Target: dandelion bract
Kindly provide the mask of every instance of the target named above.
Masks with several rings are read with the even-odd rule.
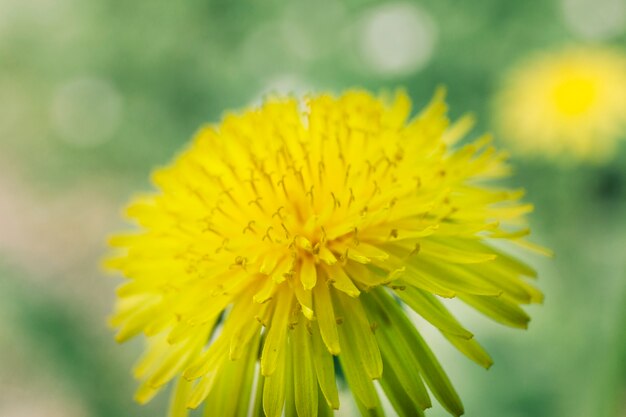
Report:
[[[110,239],[114,250],[106,263],[128,279],[118,290],[118,303],[112,320],[119,342],[141,334],[148,340],[145,354],[133,371],[142,382],[136,400],[146,402],[170,381],[174,381],[170,416],[185,416],[189,410],[204,405],[205,416],[327,416],[340,407],[338,392],[345,380],[362,414],[382,415],[380,393],[384,393],[400,416],[419,416],[432,405],[429,392],[454,416],[463,414],[463,404],[430,348],[405,313],[409,307],[438,329],[459,351],[485,368],[493,361],[464,326],[448,311],[444,298],[456,298],[508,327],[526,328],[529,318],[520,305],[542,301],[542,294],[528,282],[536,272],[504,250],[500,240],[528,246],[523,239],[529,233],[523,217],[532,207],[520,201],[523,191],[497,187],[493,181],[509,174],[505,156],[492,148],[489,135],[463,146],[457,145],[473,124],[470,117],[449,124],[443,91],[439,91],[427,107],[413,117],[407,94],[375,96],[355,89],[337,97],[323,93],[300,100],[293,98],[270,98],[261,107],[225,116],[220,124],[201,128],[189,147],[170,165],[153,173],[155,191],[135,198],[126,211],[138,227]]]

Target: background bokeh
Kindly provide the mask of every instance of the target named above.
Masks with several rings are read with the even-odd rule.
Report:
[[[165,415],[166,393],[142,408],[131,400],[135,386],[129,371],[142,346],[139,340],[117,347],[106,322],[119,278],[105,276],[98,267],[108,233],[123,227],[119,210],[133,192],[149,187],[148,175],[152,167],[167,163],[202,123],[219,120],[224,111],[258,103],[267,92],[297,93],[362,86],[376,91],[404,86],[419,107],[427,102],[437,85],[447,85],[452,117],[471,110],[479,119],[477,133],[493,129],[492,101],[506,71],[530,53],[576,44],[603,44],[626,50],[626,0],[471,1],[435,0],[406,1],[336,0],[191,0],[172,2],[109,0],[0,0],[0,417],[133,417]],[[555,249],[556,259],[528,258],[540,271],[539,287],[546,293],[545,305],[531,308],[532,321],[529,331],[508,330],[464,309],[462,319],[495,358],[494,368],[484,372],[445,344],[437,334],[423,327],[465,402],[468,417],[583,417],[626,416],[626,144],[624,140],[613,157],[602,165],[566,165],[543,159],[530,160],[511,155],[516,171],[509,184],[526,188],[536,210],[531,219],[534,241]],[[446,415],[437,407],[426,414],[433,417]]]

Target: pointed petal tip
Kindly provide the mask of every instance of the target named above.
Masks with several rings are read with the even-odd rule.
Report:
[[[262,362],[261,365],[261,375],[265,377],[269,377],[270,376],[274,373],[275,369],[267,364]]]
[[[336,356],[340,355],[341,351],[339,344],[337,343],[338,344],[328,345],[326,346],[328,350],[328,351],[331,355]]]
[[[131,337],[120,332],[118,332],[114,337],[115,342],[119,344],[123,343],[129,340],[130,338]]]
[[[311,309],[304,306],[301,306],[302,312],[306,319],[310,320],[310,321],[314,319],[314,311]]]

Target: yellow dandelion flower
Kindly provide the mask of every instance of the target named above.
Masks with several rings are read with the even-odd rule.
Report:
[[[626,133],[626,56],[618,51],[606,48],[578,47],[555,53],[544,53],[533,57],[510,73],[503,89],[496,100],[496,121],[504,139],[509,139],[514,148],[525,154],[534,154],[567,160],[580,160],[599,161],[606,160],[614,151],[617,139]]]
[[[472,125],[469,117],[449,126],[441,90],[427,108],[412,119],[407,94],[377,98],[363,91],[350,91],[339,97],[320,95],[301,101],[291,98],[269,100],[260,108],[226,116],[220,125],[202,128],[189,147],[170,166],[156,171],[152,177],[158,191],[137,198],[127,209],[128,216],[138,222],[138,230],[113,237],[110,244],[117,248],[107,263],[129,278],[118,290],[118,306],[111,323],[119,328],[118,342],[142,334],[147,338],[147,350],[133,372],[142,382],[135,398],[145,403],[166,384],[175,379],[170,416],[187,416],[187,410],[204,404],[206,416],[323,416],[340,407],[336,366],[340,368],[362,414],[382,413],[378,383],[400,416],[418,416],[432,404],[426,387],[453,416],[463,414],[463,404],[431,350],[404,312],[407,305],[440,330],[462,353],[485,368],[492,364],[490,357],[448,310],[440,298],[456,297],[489,317],[508,326],[526,328],[529,318],[519,305],[540,301],[543,295],[525,279],[536,275],[529,266],[493,246],[496,239],[518,242],[528,232],[522,218],[532,207],[519,201],[523,193],[480,184],[508,173],[504,155],[495,151],[486,137],[456,150],[454,145]]]

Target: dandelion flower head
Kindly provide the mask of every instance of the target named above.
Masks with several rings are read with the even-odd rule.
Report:
[[[626,56],[612,49],[597,47],[577,47],[554,53],[544,53],[533,57],[512,71],[496,101],[497,122],[503,138],[510,140],[512,147],[525,154],[544,155],[552,159],[602,161],[610,157],[616,146],[616,141],[626,134]]]
[[[405,313],[410,307],[436,328],[462,353],[485,368],[491,366],[491,358],[452,314],[441,299],[455,297],[489,317],[508,326],[526,328],[529,318],[520,305],[542,301],[542,294],[527,281],[536,275],[533,269],[502,250],[496,240],[520,243],[528,231],[523,217],[532,207],[520,201],[523,192],[488,184],[509,173],[505,155],[494,150],[487,135],[465,146],[456,145],[473,124],[468,116],[450,125],[442,90],[417,116],[411,117],[411,102],[405,93],[377,97],[357,89],[336,97],[325,93],[304,99],[284,98],[269,99],[259,108],[225,116],[220,124],[201,128],[190,146],[172,164],[153,173],[156,191],[136,198],[126,210],[138,227],[110,239],[115,251],[106,262],[128,279],[118,290],[118,303],[111,323],[119,329],[119,342],[141,334],[148,341],[145,353],[133,372],[142,381],[135,398],[145,403],[169,382],[174,382],[170,416],[186,416],[188,410],[204,405],[205,416],[324,416],[340,408],[338,389],[347,384],[361,413],[383,415],[380,395],[384,393],[400,416],[419,416],[432,404],[429,392],[454,416],[463,414],[462,402],[430,348]]]

